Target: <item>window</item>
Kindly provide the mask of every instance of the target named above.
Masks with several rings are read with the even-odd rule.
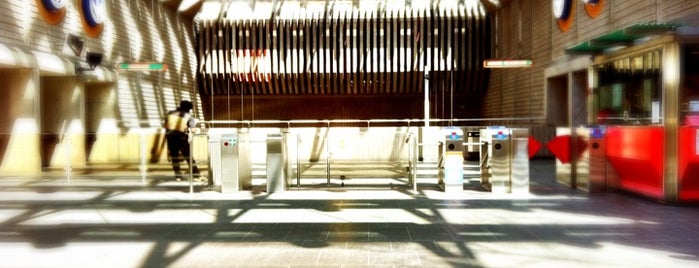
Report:
[[[653,52],[642,55],[604,64],[596,67],[598,75],[598,86],[593,99],[593,111],[597,114],[597,124],[616,125],[648,125],[661,123],[661,76],[658,65],[653,63],[652,57],[659,57],[659,53]],[[647,62],[651,64],[643,64]]]

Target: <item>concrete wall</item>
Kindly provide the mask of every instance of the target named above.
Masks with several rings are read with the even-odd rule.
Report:
[[[495,41],[494,58],[530,59],[534,62],[531,68],[515,69],[493,69],[483,111],[485,117],[531,117],[542,118],[546,117],[546,109],[554,104],[548,103],[545,91],[546,86],[545,69],[573,58],[564,54],[564,49],[586,40],[641,22],[671,22],[691,26],[699,26],[699,1],[691,0],[601,0],[603,7],[599,15],[593,18],[586,13],[583,0],[572,0],[573,6],[572,25],[566,33],[560,30],[552,12],[552,0],[517,0],[515,1],[503,1],[503,6],[496,12]],[[549,120],[536,120],[532,128],[532,135],[544,143],[553,136],[555,124]]]
[[[195,116],[202,114],[195,88],[196,59],[193,50],[191,18],[182,18],[173,10],[164,7],[157,1],[124,0],[118,1],[105,1],[106,12],[102,26],[89,26],[82,14],[81,1],[63,1],[67,5],[57,13],[47,13],[40,1],[14,0],[0,0],[0,79],[13,100],[1,105],[0,130],[0,173],[33,173],[47,167],[60,167],[68,158],[76,168],[91,163],[115,162],[128,163],[140,161],[140,149],[125,149],[133,146],[132,140],[139,140],[145,132],[150,162],[164,161],[167,154],[162,152],[161,118],[167,111],[175,108],[180,100],[187,99],[195,102]],[[83,52],[103,53],[102,67],[76,75],[75,65],[84,66],[85,57],[66,49],[67,35],[75,35],[84,42]],[[168,70],[161,72],[120,72],[114,67],[123,62],[160,62],[168,64]],[[18,164],[17,155],[28,155],[30,159],[22,159],[26,164]]]

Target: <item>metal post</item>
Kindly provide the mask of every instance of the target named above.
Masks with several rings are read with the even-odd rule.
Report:
[[[411,158],[413,170],[412,172],[413,190],[415,192],[417,192],[417,152],[416,154],[417,148],[417,139],[413,138],[411,143],[410,146],[412,153]]]
[[[193,192],[193,168],[194,156],[193,158],[194,152],[193,137],[193,133],[189,132],[188,135],[188,139],[190,152],[188,164],[189,168],[189,191],[191,195]]]
[[[66,129],[66,130],[64,138],[64,145],[63,143],[66,158],[65,160],[64,169],[66,173],[66,182],[70,182],[71,180],[72,173],[71,154],[71,146],[72,140],[71,142],[70,127],[70,123]]]
[[[301,168],[299,154],[300,137],[297,133],[296,138],[296,160],[297,172],[296,170],[297,187],[300,187],[300,178]]]
[[[139,130],[139,137],[140,159],[140,165],[139,169],[141,174],[141,183],[145,183],[146,173],[147,168],[146,163],[146,147],[145,136],[145,132],[141,127]]]
[[[330,186],[330,159],[329,140],[329,124],[328,127],[326,130],[325,146],[326,148],[326,172],[327,182],[327,186]]]
[[[413,168],[414,170],[412,159],[413,152],[412,143],[412,134],[408,133],[406,141],[406,143],[408,147],[408,160],[407,158],[408,166],[408,176],[409,182],[410,184],[414,184],[413,178],[412,173],[413,175]]]
[[[454,69],[456,68],[453,68],[451,74],[450,79],[451,77],[450,98],[450,120],[449,124],[450,126],[454,123],[452,123],[453,117],[453,107],[454,89]]]
[[[426,65],[425,67],[424,74],[424,126],[429,128],[430,124],[430,113],[429,92],[429,70]]]

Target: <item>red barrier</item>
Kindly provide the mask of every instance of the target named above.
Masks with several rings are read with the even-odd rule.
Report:
[[[699,128],[697,127],[683,126],[685,127],[680,127],[679,148],[679,157],[678,161],[679,169],[679,199],[682,201],[699,201],[699,149],[697,145],[699,132]]]
[[[658,199],[664,198],[663,190],[664,160],[664,128],[661,126],[646,126],[642,127],[632,126],[619,126],[607,128],[607,157],[619,176],[619,188]]]
[[[574,142],[571,142],[571,135],[561,135],[553,138],[546,146],[554,155],[560,161],[565,164],[578,160],[587,147],[587,143],[581,138],[576,138]],[[577,147],[574,155],[571,152],[571,144]]]

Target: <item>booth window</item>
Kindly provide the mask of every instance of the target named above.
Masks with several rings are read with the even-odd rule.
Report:
[[[661,75],[659,69],[659,61],[655,62],[654,57],[660,57],[654,53],[650,53],[628,58],[595,66],[598,75],[597,88],[594,92],[593,99],[593,108],[596,115],[597,124],[612,125],[649,125],[662,123],[661,116],[662,109],[661,104]]]
[[[683,63],[683,75],[682,88],[680,98],[680,105],[682,113],[682,124],[689,126],[699,126],[699,45],[686,45],[682,51]]]

